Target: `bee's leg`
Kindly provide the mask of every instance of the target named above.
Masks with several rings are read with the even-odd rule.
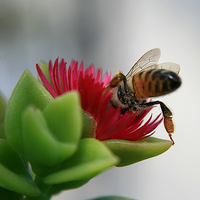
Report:
[[[172,134],[174,131],[174,124],[172,120],[172,112],[170,110],[163,102],[159,101],[155,101],[153,102],[149,102],[142,104],[147,107],[152,106],[156,104],[160,104],[163,115],[164,120],[164,124],[166,131],[167,131],[172,142],[172,145],[174,145],[174,140],[172,138]]]

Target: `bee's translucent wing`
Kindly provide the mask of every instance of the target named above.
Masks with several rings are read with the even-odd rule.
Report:
[[[176,73],[177,74],[179,74],[180,70],[180,65],[179,65],[175,63],[166,62],[164,63],[156,64],[154,67],[152,66],[154,69],[164,69],[172,71]]]
[[[152,69],[152,67],[154,68],[158,61],[160,57],[161,53],[159,48],[154,48],[156,49],[153,49],[145,53],[134,65],[130,70],[126,76],[127,79],[131,77],[135,74],[141,71],[147,70],[148,69]]]

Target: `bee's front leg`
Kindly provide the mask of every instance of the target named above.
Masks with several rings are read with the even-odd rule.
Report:
[[[164,121],[164,125],[167,132],[172,142],[172,145],[174,145],[174,140],[172,138],[172,134],[174,131],[174,124],[172,118],[172,112],[170,110],[163,102],[159,101],[155,101],[153,102],[149,102],[142,104],[147,107],[152,106],[156,104],[160,104],[163,115]]]

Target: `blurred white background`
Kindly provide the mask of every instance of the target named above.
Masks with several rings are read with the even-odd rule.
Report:
[[[153,1],[125,0],[121,1],[109,0],[94,1],[64,0],[11,0],[7,1],[1,0],[0,5],[0,88],[7,100],[21,75],[27,67],[36,76],[35,64],[41,59],[47,62],[50,59],[55,60],[58,56],[70,62],[72,58],[80,61],[83,60],[86,66],[93,62],[96,67],[102,67],[104,71],[111,70],[112,74],[120,70],[126,74],[132,65],[147,51],[158,46],[162,51],[160,62],[169,61],[179,63],[181,67],[180,75],[183,81],[181,88],[175,92],[159,99],[163,101],[173,110],[176,127],[174,138],[176,144],[168,151],[162,155],[124,168],[113,168],[101,174],[79,189],[64,192],[52,198],[54,200],[68,199],[73,200],[83,200],[106,195],[118,195],[141,200],[183,200],[187,199],[200,200],[200,120],[200,105],[199,101],[200,97],[199,81],[200,65],[200,4],[199,0],[183,1],[174,1],[170,0],[160,1]],[[161,124],[155,136],[169,139]]]

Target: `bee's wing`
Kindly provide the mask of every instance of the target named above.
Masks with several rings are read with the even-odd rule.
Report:
[[[180,69],[180,65],[179,65],[175,63],[166,62],[164,63],[156,64],[154,67],[152,66],[154,69],[164,69],[172,71],[176,73],[177,74],[179,74]]]
[[[156,49],[153,49],[145,53],[134,65],[130,70],[126,76],[127,79],[131,77],[135,74],[141,71],[142,71],[154,68],[153,66],[157,63],[160,57],[161,53],[159,48],[154,48]]]

